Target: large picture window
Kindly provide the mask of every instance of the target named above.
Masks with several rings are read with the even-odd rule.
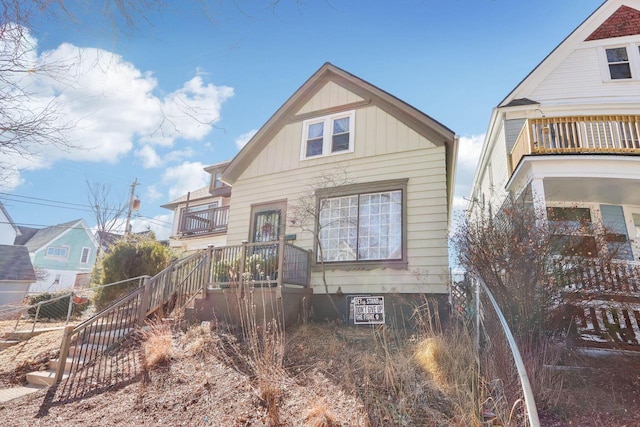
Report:
[[[319,208],[317,262],[401,261],[403,257],[404,236],[403,234],[405,185],[400,188],[375,191],[369,190],[376,185],[361,186],[364,191],[319,198],[318,210]]]
[[[303,130],[301,158],[306,159],[329,155],[339,154],[353,151],[354,131],[354,121],[355,115],[354,111],[349,111],[303,121]]]

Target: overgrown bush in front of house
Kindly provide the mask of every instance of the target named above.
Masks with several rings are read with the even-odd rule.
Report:
[[[172,259],[173,255],[169,248],[156,240],[153,236],[131,236],[118,242],[110,248],[110,252],[103,257],[94,270],[95,284],[100,285],[105,285],[146,275],[153,276],[161,271],[169,265]],[[133,280],[116,285],[97,288],[95,295],[94,302],[97,308],[101,309],[125,295],[140,285],[140,280]]]
[[[45,302],[64,295],[64,293],[42,293],[37,295],[30,297],[28,301],[29,305],[35,305],[42,302],[39,311],[37,307],[32,307],[28,309],[28,316],[35,319],[37,313],[38,319],[65,320],[68,314],[70,297],[68,296],[49,303]],[[71,315],[73,317],[81,315],[90,305],[89,301],[81,304],[73,303]]]

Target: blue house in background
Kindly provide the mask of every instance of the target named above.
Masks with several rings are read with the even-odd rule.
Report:
[[[94,234],[89,228],[84,220],[80,219],[40,229],[25,227],[19,227],[22,236],[17,236],[14,244],[27,246],[38,280],[30,286],[29,293],[54,292],[76,288],[82,288],[89,283],[90,275],[96,260],[97,246]]]

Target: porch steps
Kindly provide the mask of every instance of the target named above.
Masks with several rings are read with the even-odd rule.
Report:
[[[75,358],[77,363],[83,364],[84,358],[90,358],[98,355],[106,350],[109,346],[100,344],[107,338],[118,339],[125,337],[128,333],[132,331],[132,328],[110,330],[104,329],[100,332],[93,333],[87,337],[84,343],[73,345],[69,348],[69,354],[65,362],[64,372],[62,378],[63,380],[68,378],[70,372],[74,361],[74,356],[81,355],[83,359],[78,362],[78,358]],[[54,384],[57,370],[60,364],[60,359],[51,359],[49,363],[48,369],[27,373],[26,378],[28,384],[35,386],[50,386]]]
[[[40,371],[36,371],[26,374],[26,377],[28,384],[36,386],[50,386],[54,384],[55,380],[56,372],[50,368],[48,370]],[[69,375],[64,373],[62,379],[66,379]]]

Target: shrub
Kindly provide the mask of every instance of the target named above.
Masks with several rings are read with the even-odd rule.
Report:
[[[153,276],[161,271],[169,265],[172,258],[172,254],[169,248],[152,238],[134,236],[121,240],[110,248],[110,252],[106,254],[94,271],[97,283],[103,285],[146,275]],[[113,301],[125,295],[139,285],[139,281],[132,281],[112,286],[97,288],[95,296],[95,304],[98,309],[104,308]]]
[[[49,303],[43,303],[38,311],[37,307],[28,308],[28,314],[31,318],[35,318],[37,311],[39,319],[49,319],[62,320],[66,319],[68,313],[70,297],[65,297]],[[43,293],[29,298],[29,305],[33,305],[54,299],[61,296],[65,295],[65,293]],[[71,315],[74,316],[79,316],[91,305],[88,301],[83,304],[73,304]]]

